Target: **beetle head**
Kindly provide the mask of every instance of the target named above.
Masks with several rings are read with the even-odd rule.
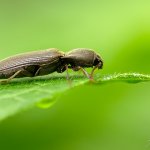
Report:
[[[93,66],[98,66],[98,69],[102,69],[103,67],[103,62],[101,58],[98,54],[95,54],[95,57],[94,61]]]

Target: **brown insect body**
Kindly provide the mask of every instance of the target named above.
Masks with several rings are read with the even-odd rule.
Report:
[[[69,78],[68,69],[69,68],[73,69],[75,71],[82,70],[82,71],[89,79],[93,79],[93,75],[95,68],[102,69],[103,63],[103,62],[100,56],[93,51],[93,50],[85,48],[81,48],[75,49],[65,54],[57,49],[53,48],[49,49],[40,51],[31,52],[13,56],[0,61],[0,79],[8,79],[3,82],[7,82],[14,78],[28,77],[32,77],[46,75],[52,73],[56,71],[59,73],[61,73],[67,70],[67,78]],[[88,74],[84,68],[88,68],[86,67],[93,67],[91,74]]]
[[[64,53],[59,51],[60,50],[56,49],[52,48],[53,49],[49,49],[40,51],[31,52],[14,56],[10,57],[0,61],[0,78],[2,79],[6,79],[10,77],[18,71],[21,71],[14,77],[18,78],[23,77],[31,77],[43,75],[49,74],[56,71],[61,72],[60,67],[61,66],[60,57],[64,56]]]

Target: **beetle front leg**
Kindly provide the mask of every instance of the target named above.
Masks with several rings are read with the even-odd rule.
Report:
[[[94,67],[91,72],[90,74],[90,78],[93,79],[94,72],[99,66],[99,64],[95,66]]]

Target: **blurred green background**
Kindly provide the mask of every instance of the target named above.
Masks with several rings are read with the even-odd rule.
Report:
[[[41,1],[37,0],[24,1],[12,0],[0,0],[0,59],[7,57],[14,54],[35,50],[56,47],[64,51],[67,51],[74,48],[83,47],[94,49],[101,54],[104,61],[104,69],[96,73],[107,74],[127,72],[136,72],[149,74],[150,56],[150,0],[128,0],[124,1],[114,0],[78,0],[74,1],[64,0],[45,0]],[[109,83],[101,85],[85,85],[71,89],[60,97],[57,102],[52,108],[43,110],[38,108],[34,108],[21,113],[7,119],[0,123],[0,149],[20,149],[25,150],[29,149],[42,150],[56,149],[67,150],[125,150],[129,149],[134,150],[139,150],[150,149],[150,102],[149,83],[129,84],[117,81],[114,83]]]

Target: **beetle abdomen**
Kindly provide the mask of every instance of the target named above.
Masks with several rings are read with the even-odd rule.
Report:
[[[0,78],[8,78],[18,71],[21,70],[21,71],[16,77],[16,78],[21,77],[29,77],[41,75],[45,75],[51,73],[55,71],[57,71],[57,69],[60,64],[59,60],[64,54],[56,49],[53,48],[53,49],[44,50],[40,51],[31,52],[13,56],[0,61]],[[38,69],[41,68],[40,70]]]

